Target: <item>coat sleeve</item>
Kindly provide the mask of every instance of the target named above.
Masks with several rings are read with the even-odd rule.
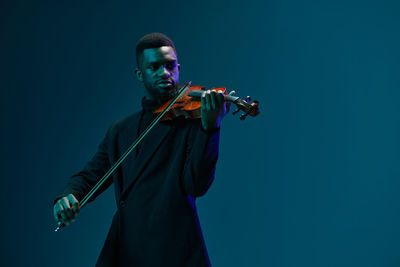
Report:
[[[83,170],[76,174],[71,177],[63,192],[55,199],[54,203],[60,198],[65,196],[69,194],[73,194],[80,202],[84,197],[91,189],[101,178],[107,171],[111,166],[108,154],[108,150],[109,142],[112,130],[112,125],[108,130],[106,136],[99,145],[97,151],[89,162],[84,166]],[[112,184],[112,177],[109,177],[107,180],[97,191],[89,200],[89,202],[92,201]]]
[[[200,121],[191,128],[188,140],[185,164],[183,172],[183,185],[186,193],[194,197],[198,197],[205,194],[213,182],[215,174],[215,169],[219,151],[219,137],[220,133],[219,129],[212,132],[206,132],[202,129]]]

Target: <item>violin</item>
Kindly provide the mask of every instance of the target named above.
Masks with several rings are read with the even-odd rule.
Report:
[[[181,96],[177,98],[173,105],[169,108],[161,119],[161,121],[166,120],[172,120],[177,117],[182,116],[188,119],[193,119],[201,117],[201,97],[205,91],[205,87],[201,86],[194,85],[189,87]],[[249,115],[253,117],[257,116],[259,114],[258,101],[254,101],[249,103],[251,99],[249,96],[244,100],[232,95],[236,92],[232,91],[228,94],[225,87],[211,88],[210,90],[223,93],[225,102],[229,102],[234,104],[238,107],[233,113],[234,115],[241,110],[245,112],[240,117],[241,120],[243,120]],[[159,114],[167,109],[167,108],[171,103],[172,99],[153,111],[154,114]]]

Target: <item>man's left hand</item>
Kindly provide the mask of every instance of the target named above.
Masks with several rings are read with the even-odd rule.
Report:
[[[225,115],[229,109],[226,104],[224,100],[224,94],[221,92],[217,92],[214,90],[208,90],[204,92],[201,98],[201,116],[202,126],[205,131],[210,132],[219,128],[222,120]]]

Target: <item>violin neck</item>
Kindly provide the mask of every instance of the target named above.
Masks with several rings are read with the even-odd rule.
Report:
[[[234,103],[240,98],[236,96],[224,95],[224,99],[226,102],[230,102]]]
[[[202,95],[205,92],[202,90],[194,90],[190,92],[189,91],[188,96],[200,99]],[[239,99],[240,98],[236,96],[224,95],[224,100],[227,102],[233,102],[233,103]]]

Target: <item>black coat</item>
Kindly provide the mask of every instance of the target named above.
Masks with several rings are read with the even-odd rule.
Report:
[[[219,132],[207,133],[202,130],[200,119],[187,119],[179,118],[172,121],[158,123],[142,142],[125,160],[112,177],[91,200],[113,183],[115,187],[115,193],[118,209],[114,217],[105,243],[96,266],[210,266],[196,210],[195,199],[205,193],[213,181],[218,154]],[[143,110],[111,125],[97,152],[81,172],[72,177],[63,193],[65,195],[72,193],[80,200],[131,144],[142,130],[148,125],[154,116],[151,112]]]

